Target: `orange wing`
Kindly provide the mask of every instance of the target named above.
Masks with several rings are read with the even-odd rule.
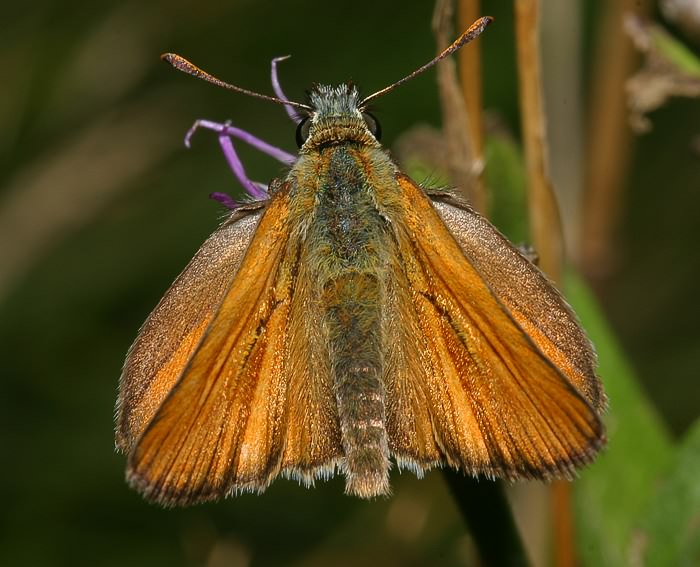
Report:
[[[320,364],[317,372],[300,370],[304,365],[296,359],[309,349],[305,326],[289,326],[290,316],[308,302],[303,293],[309,286],[302,286],[301,295],[296,292],[300,239],[290,237],[288,218],[289,196],[287,190],[279,190],[272,198],[260,220],[252,240],[231,284],[198,343],[187,339],[181,349],[187,354],[178,359],[177,380],[134,446],[129,458],[128,479],[147,497],[167,505],[188,504],[220,497],[234,491],[263,490],[280,471],[310,483],[336,465],[341,451],[332,391]],[[298,406],[306,403],[302,416]]]
[[[129,452],[177,380],[212,319],[239,266],[262,214],[262,207],[240,208],[216,231],[207,240],[173,284],[143,325],[135,342],[129,350],[120,381],[120,391],[116,411],[116,445],[121,451]]]
[[[594,408],[599,414],[606,408],[607,400],[595,371],[597,361],[592,345],[577,322],[575,315],[555,287],[538,268],[529,261],[483,217],[452,195],[438,192],[431,195],[434,207],[470,262],[517,322],[552,362],[557,366]]]
[[[398,322],[387,322],[388,327],[398,331],[388,349],[386,374],[390,444],[398,463],[421,474],[424,468],[443,463],[476,474],[514,478],[570,477],[574,468],[590,460],[604,441],[604,431],[596,408],[599,398],[587,393],[601,391],[591,366],[577,362],[594,360],[590,346],[557,293],[549,290],[545,300],[527,295],[533,287],[550,287],[539,271],[521,266],[526,260],[512,257],[510,244],[505,257],[497,259],[491,275],[512,261],[516,275],[499,287],[486,279],[470,252],[484,245],[484,240],[494,239],[495,229],[479,219],[478,230],[461,234],[467,245],[454,239],[424,193],[410,179],[400,176],[401,197],[408,204],[398,209],[403,218],[393,218],[399,259],[392,268],[395,281],[386,296]],[[551,347],[560,326],[575,326],[578,342]],[[568,323],[547,324],[552,315],[568,317]],[[595,381],[589,390],[577,388],[576,382]],[[566,373],[573,369],[582,369],[585,380]],[[538,311],[552,304],[558,308],[554,313]],[[513,316],[509,308],[529,304]],[[526,282],[535,277],[537,285]],[[482,262],[486,255],[477,252]]]

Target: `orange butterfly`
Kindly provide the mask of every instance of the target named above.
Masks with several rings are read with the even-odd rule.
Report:
[[[363,100],[352,85],[313,88],[308,105],[265,96],[303,114],[298,130],[302,147],[286,178],[273,181],[266,199],[236,207],[220,228],[207,240],[146,321],[126,358],[117,408],[117,447],[128,455],[128,481],[148,498],[166,505],[187,505],[243,491],[263,491],[279,474],[309,485],[338,471],[346,476],[346,493],[365,498],[388,494],[391,461],[422,476],[431,467],[446,465],[476,475],[511,478],[571,478],[575,468],[590,461],[605,441],[601,418],[606,399],[595,371],[596,355],[569,307],[544,275],[479,214],[447,191],[425,191],[401,172],[378,142],[378,123],[366,110],[368,101],[396,87],[478,35],[491,20],[483,17],[436,59],[395,84]],[[182,70],[235,90],[244,90],[217,80],[176,55],[165,58]]]

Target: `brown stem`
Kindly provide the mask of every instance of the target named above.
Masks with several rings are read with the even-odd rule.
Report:
[[[622,0],[603,3],[602,23],[599,27],[598,43],[595,62],[589,117],[585,190],[580,245],[577,257],[581,269],[592,283],[602,282],[610,271],[614,262],[613,242],[623,200],[624,182],[628,170],[631,137],[627,121],[627,106],[624,83],[631,74],[635,59],[633,47],[622,26],[623,14],[627,11],[644,11],[638,0]]]
[[[553,530],[553,547],[554,563],[555,567],[576,567],[576,555],[574,537],[574,528],[572,506],[572,496],[571,483],[567,481],[554,481],[551,486],[552,502]]]
[[[469,119],[469,131],[474,160],[478,163],[483,163],[483,111],[482,92],[481,55],[480,42],[477,40],[470,45],[470,49],[458,52],[458,68],[461,81],[462,95]],[[470,24],[482,15],[479,0],[459,0],[457,8],[457,20],[458,30],[467,29]]]
[[[446,58],[437,65],[438,82],[443,118],[443,131],[447,144],[447,159],[450,179],[458,187],[477,210],[485,212],[486,206],[486,197],[481,179],[483,167],[482,160],[477,156],[472,135],[473,129],[472,115],[468,110],[463,97],[454,61]],[[438,51],[442,51],[450,43],[452,34],[452,0],[437,0],[433,18],[433,28],[438,46]],[[468,70],[470,79],[476,86],[471,88],[480,89],[480,80],[476,70]],[[466,48],[473,51],[478,45],[478,38]]]
[[[529,212],[533,243],[538,252],[542,269],[556,282],[560,279],[562,252],[561,222],[555,197],[550,182],[547,159],[547,145],[544,116],[539,53],[539,0],[515,0],[516,29],[516,42],[523,141],[528,177]]]

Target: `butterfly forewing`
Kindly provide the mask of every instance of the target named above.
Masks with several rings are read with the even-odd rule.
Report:
[[[597,413],[556,365],[540,350],[535,337],[528,336],[451,235],[424,193],[409,178],[399,177],[402,197],[412,206],[402,208],[402,218],[393,218],[402,273],[396,275],[409,283],[397,303],[403,303],[400,326],[413,334],[395,350],[417,349],[418,356],[402,358],[406,368],[398,370],[407,383],[395,384],[397,378],[385,377],[396,399],[392,403],[389,419],[391,440],[397,459],[418,467],[433,464],[437,452],[447,464],[472,472],[511,478],[569,476],[574,467],[590,460],[603,440],[603,428]],[[414,410],[417,444],[402,429],[406,421],[396,410],[418,406],[426,400],[430,415]],[[433,430],[433,446],[427,439],[428,426]],[[587,379],[597,380],[594,374]]]
[[[290,285],[276,286],[287,245],[286,216],[289,196],[281,192],[269,202],[237,272],[228,276],[233,280],[208,328],[170,394],[161,405],[129,458],[129,479],[149,497],[164,503],[188,503],[224,495],[234,482],[245,488],[264,485],[278,464],[282,448],[279,431],[284,419],[284,399],[286,388],[283,375],[276,370],[282,363],[291,290]]]
[[[120,395],[117,403],[116,418],[117,423],[116,440],[119,449],[128,453],[176,382],[206,330],[237,270],[261,216],[261,206],[252,207],[240,209],[208,238],[159,303],[142,327],[138,337],[128,353],[120,381]]]
[[[485,219],[467,205],[448,193],[435,192],[431,195],[435,208],[450,232],[459,244],[464,254],[511,315],[548,358],[559,367],[570,381],[599,413],[606,407],[606,398],[600,381],[595,375],[596,357],[591,344],[578,323],[575,315],[557,290],[535,265],[526,259]]]
[[[281,472],[310,484],[319,476],[327,476],[341,455],[334,396],[322,363],[310,366],[314,338],[319,333],[303,322],[302,311],[312,306],[303,272],[299,274],[300,242],[298,232],[291,238],[288,217],[289,192],[284,187],[271,199],[232,283],[219,305],[216,313],[173,388],[136,444],[129,460],[128,479],[149,498],[165,504],[189,504],[221,497],[236,491],[263,490]]]

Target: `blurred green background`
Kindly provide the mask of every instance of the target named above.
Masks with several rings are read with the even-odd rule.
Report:
[[[357,0],[351,3],[308,2],[100,2],[40,0],[4,6],[0,32],[0,61],[4,79],[0,94],[0,413],[3,451],[0,565],[240,565],[471,564],[474,546],[438,471],[419,482],[410,473],[392,477],[396,497],[374,503],[345,498],[338,478],[309,490],[279,479],[263,496],[249,495],[188,510],[163,510],[146,503],[123,482],[124,459],[113,450],[113,409],[122,361],[144,318],[224,213],[221,206],[206,197],[213,191],[240,194],[211,133],[199,132],[190,151],[183,147],[182,137],[196,118],[227,120],[289,151],[295,151],[294,126],[280,107],[219,89],[172,70],[157,58],[161,52],[176,51],[224,80],[268,94],[270,58],[290,53],[294,57],[280,66],[280,77],[289,98],[300,100],[311,82],[334,83],[353,78],[368,94],[405,75],[431,57],[435,49],[430,27],[433,2],[403,3]],[[700,412],[700,303],[696,298],[700,266],[695,233],[700,202],[700,110],[697,100],[674,100],[652,115],[653,131],[630,142],[623,204],[610,246],[611,263],[595,282],[597,296],[632,372],[652,406],[648,413],[663,438],[681,439]],[[482,40],[484,103],[501,130],[517,140],[519,130],[512,5],[484,2],[483,11],[497,18]],[[440,112],[433,71],[377,102],[386,146],[418,122],[439,126]],[[594,51],[602,2],[569,3],[580,23],[580,52],[557,47],[556,25],[549,46],[578,77],[579,134],[585,134],[587,99],[596,82]],[[251,177],[265,182],[283,171],[275,162],[243,146],[239,149]]]

